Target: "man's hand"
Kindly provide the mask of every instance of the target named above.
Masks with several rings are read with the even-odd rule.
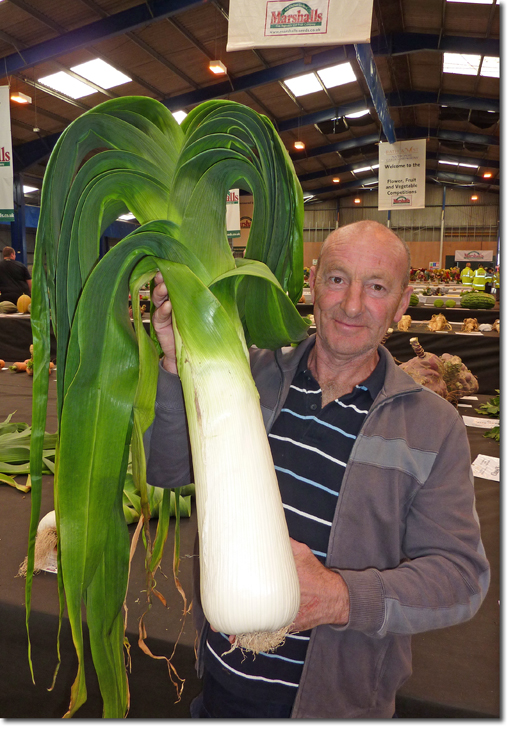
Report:
[[[164,354],[162,364],[165,369],[171,373],[177,374],[176,355],[175,341],[172,320],[172,313],[171,303],[169,299],[168,292],[161,273],[157,272],[155,276],[155,286],[153,290],[152,299],[156,309],[153,316],[153,325]]]
[[[347,586],[340,575],[324,566],[314,555],[306,545],[290,539],[299,579],[301,593],[300,608],[291,628],[292,633],[308,629],[323,624],[332,624],[343,625],[347,624],[349,617],[349,598]]]

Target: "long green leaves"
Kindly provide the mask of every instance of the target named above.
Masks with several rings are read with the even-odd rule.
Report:
[[[143,435],[153,418],[159,354],[136,312],[133,324],[128,314],[128,292],[136,302],[139,289],[159,268],[164,276],[181,333],[196,354],[209,358],[218,351],[232,350],[247,370],[247,345],[273,348],[304,339],[308,325],[293,306],[302,292],[302,196],[291,163],[280,140],[268,120],[241,105],[226,101],[209,102],[196,108],[179,127],[167,109],[152,99],[135,97],[108,101],[80,117],[63,133],[50,158],[45,177],[33,269],[32,323],[35,365],[31,453],[32,503],[26,594],[28,628],[34,540],[39,516],[48,377],[50,317],[57,339],[58,436],[55,487],[55,503],[59,541],[59,575],[61,606],[66,605],[79,663],[67,717],[86,701],[82,623],[82,609],[85,604],[94,662],[104,701],[104,717],[126,716],[129,698],[123,659],[123,606],[128,578],[129,547],[125,516],[127,495],[124,487],[130,448],[132,452],[132,472],[146,526],[154,512],[146,481]],[[247,249],[248,260],[235,261],[226,237],[225,204],[227,190],[236,184],[254,192],[254,222]],[[172,503],[178,520],[185,490],[172,501],[161,499],[159,529],[154,542],[145,529],[147,573],[152,579],[164,547]],[[127,209],[133,211],[142,225],[99,260],[99,237],[108,225]]]

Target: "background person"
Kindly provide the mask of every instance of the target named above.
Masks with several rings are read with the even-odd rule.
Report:
[[[24,264],[16,261],[16,255],[13,248],[6,246],[2,250],[3,258],[0,262],[0,301],[9,301],[16,304],[19,297],[23,294],[30,295],[32,282],[30,273]]]
[[[462,284],[467,285],[472,285],[474,277],[474,271],[472,270],[470,262],[467,262],[465,268],[461,271],[460,276]]]
[[[486,272],[485,268],[481,265],[479,265],[478,269],[475,271],[472,286],[474,290],[485,291],[486,277]]]
[[[462,420],[452,405],[406,376],[380,342],[391,323],[399,320],[409,304],[409,253],[403,242],[385,226],[365,220],[333,231],[325,242],[317,265],[309,271],[317,333],[294,348],[283,348],[275,352],[250,348],[252,371],[260,396],[301,587],[301,607],[284,645],[273,653],[244,656],[239,648],[224,656],[231,647],[230,636],[213,631],[203,617],[197,589],[193,608],[199,636],[197,668],[204,681],[202,694],[192,703],[191,716],[203,718],[274,717],[360,719],[393,717],[396,693],[411,673],[411,634],[458,623],[473,617],[486,593],[490,576],[475,512],[469,445]],[[161,363],[154,423],[148,434],[148,481],[167,488],[182,485],[191,480],[181,385],[177,374],[170,306],[161,276],[156,276],[154,324],[165,355]]]

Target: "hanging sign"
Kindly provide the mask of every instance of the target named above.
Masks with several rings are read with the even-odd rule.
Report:
[[[454,258],[456,262],[471,261],[492,261],[494,254],[493,250],[456,250],[455,253]]]
[[[250,0],[230,0],[227,51],[235,51],[244,49],[274,47],[296,47],[361,43],[370,42],[373,0]]]
[[[227,195],[226,202],[226,214],[227,236],[234,238],[240,237],[240,204],[239,189],[230,189]]]
[[[12,162],[12,146],[11,131],[10,108],[10,90],[9,86],[1,86],[0,89],[0,222],[7,222],[14,221],[13,177]]]
[[[379,148],[378,208],[378,210],[420,209],[425,207],[426,139],[410,140],[393,143],[380,143]]]

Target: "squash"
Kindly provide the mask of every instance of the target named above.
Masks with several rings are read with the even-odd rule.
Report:
[[[494,307],[496,302],[495,297],[490,294],[482,292],[472,291],[461,296],[460,303],[461,307],[472,309],[490,309]]]
[[[31,303],[31,297],[23,293],[18,299],[16,304],[18,312],[23,313],[28,312],[29,307]]]
[[[15,304],[9,301],[1,301],[0,304],[0,314],[11,314],[16,313],[18,312],[17,308]]]

